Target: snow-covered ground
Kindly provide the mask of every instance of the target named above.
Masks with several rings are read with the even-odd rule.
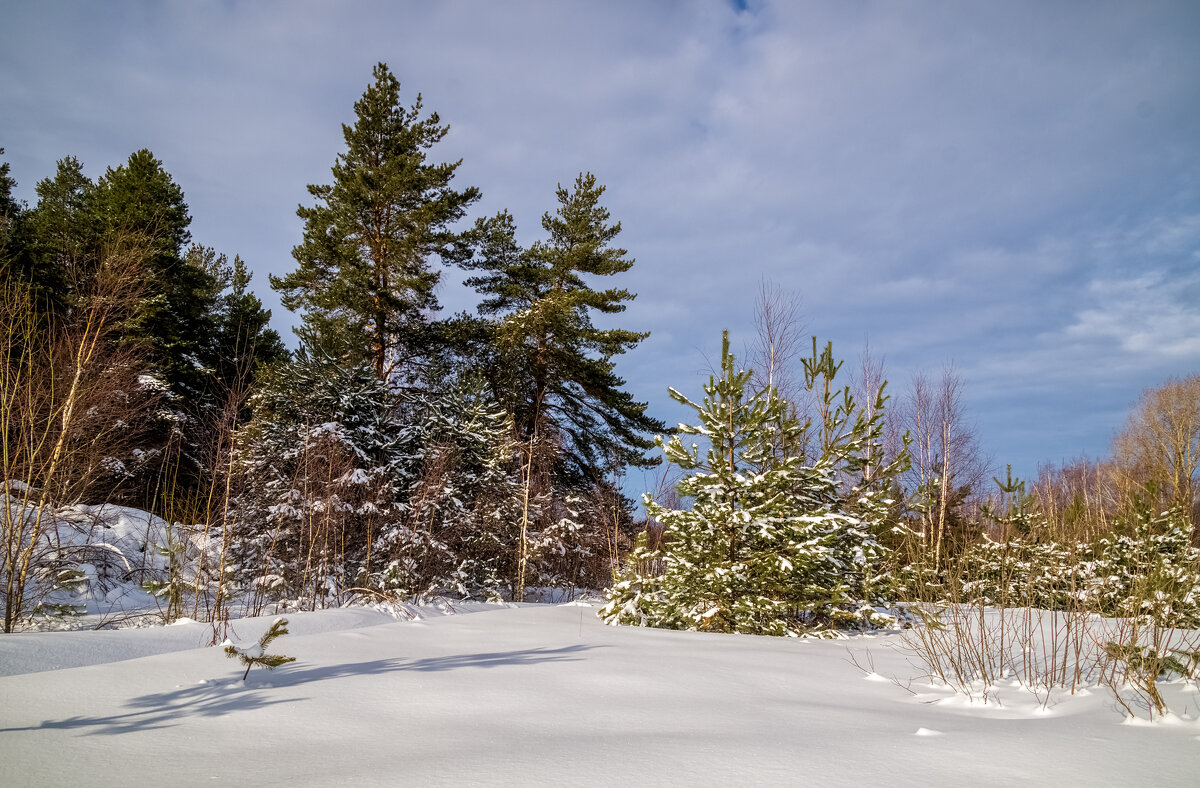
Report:
[[[0,723],[0,786],[121,785],[415,785],[660,785],[1195,786],[1200,761],[1200,695],[1181,682],[1163,687],[1177,716],[1155,724],[1130,724],[1104,691],[1064,697],[1043,713],[1034,698],[1017,688],[998,689],[999,704],[972,704],[916,682],[907,690],[850,664],[849,653],[880,674],[906,679],[918,673],[895,648],[896,636],[817,641],[605,627],[586,604],[466,607],[482,612],[399,621],[378,611],[351,609],[289,615],[291,633],[269,649],[298,659],[272,672],[255,667],[243,685],[240,666],[217,648],[197,647],[212,636],[207,624],[101,632],[44,632],[0,636]],[[234,640],[255,641],[274,618],[236,620]]]

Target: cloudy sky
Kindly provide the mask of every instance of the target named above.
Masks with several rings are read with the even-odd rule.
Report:
[[[665,397],[668,384],[696,394],[726,327],[740,348],[752,338],[756,291],[763,279],[800,294],[805,325],[853,364],[867,342],[901,397],[914,372],[955,365],[982,445],[997,463],[1031,476],[1040,462],[1102,456],[1141,390],[1200,370],[1200,6],[1194,2],[793,2],[786,0],[671,2],[23,2],[0,0],[0,143],[25,200],[63,155],[77,156],[93,178],[147,146],[186,191],[194,240],[246,259],[279,330],[288,335],[292,319],[266,284],[266,274],[290,271],[302,226],[294,214],[308,183],[326,183],[347,121],[378,60],[388,62],[412,100],[418,92],[452,129],[435,154],[462,161],[457,183],[481,187],[476,217],[510,209],[526,242],[536,239],[557,184],[590,170],[607,186],[606,201],[637,264],[622,284],[640,294],[622,323],[653,335],[617,367],[657,415],[672,422],[686,416]],[[447,309],[474,308],[474,295],[448,282],[439,296]]]

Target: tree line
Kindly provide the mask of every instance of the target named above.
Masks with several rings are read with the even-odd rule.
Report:
[[[480,190],[454,183],[461,162],[437,162],[435,149],[449,129],[417,99],[405,107],[395,75],[381,63],[357,104],[328,183],[311,185],[293,272],[270,280],[299,318],[298,347],[289,353],[272,329],[242,260],[192,242],[184,193],[152,153],[143,149],[93,182],[71,156],[36,187],[36,205],[18,204],[7,163],[0,184],[6,375],[2,413],[9,501],[22,500],[5,525],[6,627],[32,608],[23,597],[54,507],[84,500],[136,505],[180,524],[176,549],[189,577],[173,583],[175,604],[205,605],[216,616],[234,584],[265,601],[325,606],[361,593],[411,597],[437,593],[523,598],[527,586],[599,587],[610,577],[617,550],[631,532],[632,506],[614,481],[626,467],[652,466],[651,436],[667,429],[625,390],[614,360],[646,338],[645,332],[596,326],[593,316],[619,314],[636,294],[601,284],[635,263],[616,243],[621,228],[602,203],[604,187],[588,172],[557,189],[541,222],[543,237],[527,247],[517,242],[515,217],[506,212],[461,226]],[[462,268],[481,300],[477,313],[440,316],[435,290],[446,266]]]

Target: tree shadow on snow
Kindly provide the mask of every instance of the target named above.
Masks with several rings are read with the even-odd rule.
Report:
[[[269,673],[252,671],[250,680],[221,680],[133,698],[124,705],[132,710],[124,713],[99,716],[76,716],[58,720],[46,720],[38,725],[0,728],[0,732],[65,729],[90,729],[88,735],[113,735],[175,726],[197,717],[217,717],[260,709],[279,704],[301,701],[306,698],[270,698],[265,694],[275,687],[295,686],[344,677],[372,675],[402,671],[435,672],[472,668],[533,665],[550,662],[578,661],[577,653],[594,648],[588,645],[574,645],[555,649],[539,648],[502,652],[460,654],[411,660],[394,658],[356,663],[298,668],[292,663]]]
[[[596,647],[582,644],[553,649],[538,648],[501,652],[459,654],[411,660],[400,658],[391,658],[366,662],[302,668],[288,665],[280,669],[270,676],[271,684],[277,686],[290,686],[349,676],[375,674],[400,671],[437,672],[471,668],[491,668],[507,666],[522,666],[553,662],[576,661],[581,658],[573,655]]]
[[[4,728],[0,731],[41,730],[91,728],[88,734],[111,735],[171,727],[196,717],[220,717],[234,713],[254,710],[282,703],[294,702],[300,698],[269,699],[250,686],[242,687],[239,680],[235,686],[224,682],[209,683],[133,698],[124,705],[134,710],[125,713],[91,717],[77,716],[59,720],[47,720],[38,725],[14,728]]]

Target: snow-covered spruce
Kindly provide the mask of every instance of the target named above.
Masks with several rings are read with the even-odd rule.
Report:
[[[294,362],[273,372],[254,399],[255,419],[241,437],[241,455],[249,483],[235,504],[237,572],[265,600],[301,600],[305,606],[319,606],[358,588],[412,598],[434,593],[497,598],[509,572],[516,487],[509,471],[511,424],[506,414],[489,401],[478,381],[449,380],[439,391],[398,395],[377,379],[370,365],[345,366],[312,350],[302,350]]]

